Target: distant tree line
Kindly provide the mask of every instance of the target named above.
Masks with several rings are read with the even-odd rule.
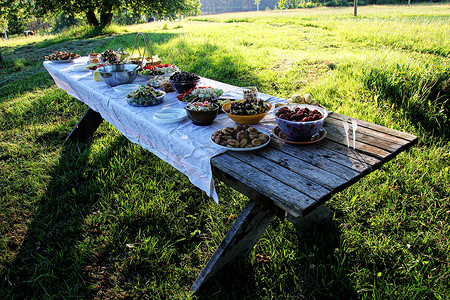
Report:
[[[354,0],[200,0],[202,14],[214,14],[234,12],[281,9],[279,10],[324,6],[336,7],[341,6],[354,6]],[[408,0],[358,0],[358,5],[404,4],[408,4]],[[432,0],[428,1],[420,1],[420,3],[435,3],[449,2],[450,0]],[[411,3],[419,3],[412,0]]]

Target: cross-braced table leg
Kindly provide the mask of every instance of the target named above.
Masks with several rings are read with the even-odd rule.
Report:
[[[203,269],[190,289],[195,292],[209,279],[222,268],[229,263],[238,258],[242,258],[246,257],[257,242],[274,217],[276,210],[269,204],[264,204],[251,199],[236,220],[221,243]]]
[[[95,111],[90,108],[88,108],[66,139],[66,141],[71,140],[71,141],[76,140],[84,142],[89,140],[93,135],[96,130],[100,125],[103,119],[99,113]]]

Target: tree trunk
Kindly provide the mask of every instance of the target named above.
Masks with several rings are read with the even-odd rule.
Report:
[[[111,24],[113,15],[112,13],[102,12],[100,18],[100,23],[101,27],[105,27]]]
[[[4,36],[5,40],[8,40],[8,34],[6,29],[3,25],[2,28],[3,26]]]
[[[94,12],[93,11],[89,11],[85,13],[87,18],[88,24],[92,26],[97,27],[100,25]]]

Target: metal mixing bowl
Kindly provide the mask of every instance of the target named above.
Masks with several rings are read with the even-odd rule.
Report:
[[[106,65],[101,67],[97,69],[102,79],[107,85],[112,87],[117,86],[123,84],[127,84],[132,83],[136,79],[137,75],[136,65],[132,64],[113,64],[111,65]]]

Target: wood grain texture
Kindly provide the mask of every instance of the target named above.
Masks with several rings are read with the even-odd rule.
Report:
[[[375,132],[376,131],[395,137],[397,137],[406,140],[410,142],[414,142],[417,140],[417,136],[407,133],[403,132],[376,124],[361,120],[357,119],[358,125],[358,126],[363,127],[370,129]],[[350,117],[335,113],[331,115],[326,119],[337,119],[342,120]]]
[[[319,200],[330,193],[330,189],[325,188],[321,183],[322,179],[320,177],[316,177],[317,181],[313,181],[304,176],[292,171],[286,167],[286,164],[281,165],[269,160],[262,156],[255,155],[255,153],[243,152],[231,152],[230,155],[240,160],[242,163],[249,164],[260,171],[259,173],[275,178],[280,182],[297,190],[306,195],[308,195],[315,200]],[[277,152],[275,149],[267,148],[263,153],[272,152]],[[260,178],[255,178],[253,179],[257,180]]]
[[[332,123],[331,121],[327,120],[323,126],[327,131],[327,135],[326,139],[331,140],[346,146],[346,141],[345,132],[341,121],[337,124]],[[372,141],[367,141],[367,143],[363,143],[359,142],[357,146],[358,151],[368,155],[382,159],[392,153],[382,148],[379,148],[372,144],[375,144],[375,139],[372,139]]]
[[[387,151],[391,153],[396,151],[399,147],[410,143],[410,141],[388,134],[388,132],[384,132],[376,131],[366,127],[360,126],[358,122],[358,126],[356,134],[356,148],[360,149],[364,144],[370,145]],[[333,124],[337,127],[342,126],[342,120],[338,119],[330,118],[327,119],[327,123]],[[352,141],[353,137],[352,129],[349,133],[350,140]],[[352,142],[350,146],[353,146]],[[359,120],[356,121],[359,122]]]
[[[255,190],[255,194],[258,193],[272,200],[274,204],[295,216],[301,216],[302,212],[309,207],[314,205],[317,202],[309,196],[307,196],[291,186],[284,184],[277,178],[261,172],[256,168],[239,160],[228,153],[225,153],[215,157],[211,161],[212,166],[217,169],[226,174],[247,187],[249,191]]]

